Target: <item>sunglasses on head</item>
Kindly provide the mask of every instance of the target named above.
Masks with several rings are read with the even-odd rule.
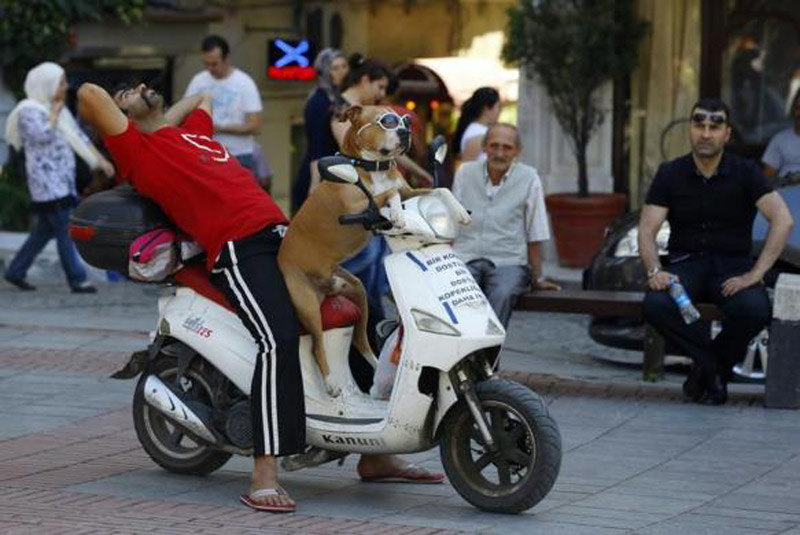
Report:
[[[691,119],[692,122],[699,125],[704,123],[707,119],[709,121],[715,125],[721,125],[727,123],[727,118],[725,112],[716,112],[712,113],[699,111],[697,111],[692,114]]]
[[[392,112],[387,112],[378,117],[378,119],[373,123],[369,123],[364,125],[359,129],[359,133],[365,128],[373,124],[377,125],[387,132],[395,131],[401,128],[408,130],[411,130],[411,123],[412,123],[410,115],[405,114],[401,116]]]

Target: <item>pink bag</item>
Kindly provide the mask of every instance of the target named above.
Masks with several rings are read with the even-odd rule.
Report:
[[[161,282],[181,267],[178,236],[173,230],[166,228],[158,228],[144,234],[133,241],[130,246],[128,271],[131,279],[147,282]]]

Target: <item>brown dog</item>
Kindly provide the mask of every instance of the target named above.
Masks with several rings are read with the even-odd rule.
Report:
[[[324,377],[329,394],[336,396],[341,392],[341,385],[331,384],[329,377],[330,371],[325,353],[320,308],[326,294],[339,293],[354,301],[361,310],[361,320],[355,328],[353,343],[356,348],[373,367],[377,367],[377,361],[368,343],[367,334],[368,307],[366,293],[359,279],[339,266],[342,262],[352,257],[366,245],[371,236],[361,225],[342,225],[337,221],[340,215],[360,213],[367,208],[368,202],[364,194],[354,185],[323,181],[309,196],[291,222],[279,251],[278,261],[300,322],[311,335],[315,359]],[[391,108],[371,106],[367,107],[353,106],[344,113],[341,120],[352,123],[341,146],[347,156],[363,161],[362,165],[378,168],[369,172],[357,167],[361,179],[372,192],[378,208],[389,204],[391,212],[390,218],[395,226],[404,226],[400,203],[402,199],[429,192],[431,190],[412,190],[397,170],[393,160],[405,151],[409,134],[407,126],[398,116],[397,128],[387,130],[379,122],[383,116],[395,113]],[[460,222],[469,222],[469,215],[451,194]]]

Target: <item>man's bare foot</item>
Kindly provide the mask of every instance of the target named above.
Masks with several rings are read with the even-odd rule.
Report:
[[[295,510],[296,504],[280,485],[277,478],[277,460],[272,456],[255,457],[249,493],[241,497],[242,502],[255,509],[273,512],[290,512]]]
[[[363,481],[374,482],[439,483],[443,482],[445,477],[443,473],[430,471],[408,462],[397,456],[391,455],[362,455],[357,467],[358,474]]]

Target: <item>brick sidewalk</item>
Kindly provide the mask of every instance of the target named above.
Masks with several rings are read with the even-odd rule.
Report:
[[[0,533],[44,533],[51,535],[62,533],[164,533],[179,534],[202,533],[300,533],[317,534],[342,533],[369,533],[423,535],[455,533],[451,531],[373,522],[362,522],[304,515],[300,512],[292,515],[274,515],[257,513],[236,504],[234,496],[229,507],[204,504],[185,504],[161,500],[136,500],[71,491],[68,486],[103,479],[128,472],[152,468],[152,462],[140,447],[131,428],[130,413],[126,408],[83,420],[47,433],[39,433],[0,442]]]

